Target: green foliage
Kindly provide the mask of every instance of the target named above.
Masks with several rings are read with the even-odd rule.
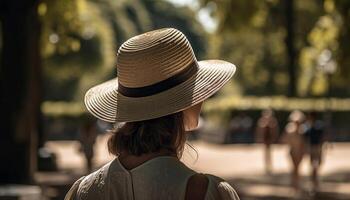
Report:
[[[201,25],[194,19],[195,13],[187,7],[175,9],[173,5],[166,1],[134,0],[125,1],[103,0],[43,0],[38,8],[38,12],[41,17],[43,29],[42,40],[45,86],[45,100],[64,101],[82,101],[84,94],[88,88],[116,76],[115,63],[117,49],[126,39],[143,32],[162,27],[174,27],[180,29],[187,35],[195,50],[201,57],[205,57],[205,34]]]
[[[289,76],[286,65],[287,55],[285,44],[286,31],[285,12],[285,0],[246,1],[228,0],[219,1],[209,0],[201,0],[202,7],[208,6],[214,7],[212,16],[216,18],[219,24],[217,32],[210,37],[208,57],[220,57],[235,63],[238,67],[237,77],[238,82],[231,84],[240,84],[242,93],[249,95],[286,95]],[[316,96],[325,96],[328,92],[329,87],[332,91],[331,95],[344,97],[350,95],[349,83],[350,75],[349,65],[350,45],[350,22],[350,1],[342,0],[325,0],[321,1],[313,0],[309,1],[294,0],[295,10],[295,45],[297,53],[297,59],[298,95],[303,97]],[[338,68],[332,78],[328,80],[327,76],[317,64],[318,56],[326,49],[332,52],[332,59],[336,61]]]
[[[81,99],[83,92],[97,81],[102,81],[108,74],[113,72],[114,58],[114,35],[110,23],[103,18],[101,14],[101,10],[94,3],[83,0],[69,1],[56,1],[43,2],[39,7],[39,13],[41,13],[43,25],[43,35],[42,40],[44,64],[46,99],[63,100]]]
[[[260,11],[259,7],[263,6],[263,1],[257,0],[245,1],[247,0],[226,0],[216,1],[206,0],[202,0],[202,6],[205,6],[211,3],[215,5],[216,9],[212,15],[218,19],[219,23],[218,29],[220,32],[230,30],[236,29],[239,27],[244,27],[253,25],[254,26],[260,26],[261,23],[264,23],[264,19],[263,19],[256,15],[266,15],[266,13],[258,12]]]
[[[308,40],[309,44],[307,47],[303,48],[300,54],[300,62],[301,70],[299,82],[299,91],[302,96],[313,95],[322,95],[326,94],[330,83],[327,79],[327,75],[318,64],[318,60],[324,50],[328,50],[334,54],[336,54],[339,46],[338,40],[340,29],[342,25],[341,18],[338,13],[335,9],[334,1],[330,0],[324,1],[324,10],[326,11],[324,15],[319,17],[313,28],[308,35]]]
[[[301,110],[306,111],[324,111],[326,110],[346,112],[350,111],[350,98],[328,98],[290,98],[283,96],[265,96],[261,97],[255,96],[236,96],[232,95],[221,98],[212,99],[207,101],[204,105],[203,110],[205,113],[216,112],[228,111],[233,110],[262,110],[270,108],[274,110],[285,111]]]
[[[207,35],[204,31],[202,26],[196,19],[195,12],[187,7],[174,7],[174,5],[166,1],[162,0],[158,1],[148,0],[141,0],[150,14],[150,18],[153,24],[151,29],[155,29],[167,27],[171,27],[176,28],[183,32],[186,35],[192,46],[196,55],[198,56],[198,60],[205,58],[207,54],[206,50],[207,48]]]
[[[80,117],[84,115],[86,111],[84,107],[81,103],[82,102],[75,102],[57,101],[47,101],[42,104],[41,109],[45,116],[56,117]]]
[[[337,70],[335,75],[332,80],[332,90],[336,92],[336,95],[341,94],[344,96],[348,96],[350,92],[350,87],[348,87],[349,83],[350,71],[350,43],[350,1],[346,0],[335,0],[335,6],[337,11],[341,17],[342,22],[342,26],[340,28],[338,40],[338,44],[339,44],[336,57],[339,69]]]
[[[245,94],[265,95],[268,94],[285,94],[288,81],[288,77],[285,66],[286,62],[285,48],[284,43],[285,31],[281,25],[281,19],[275,16],[282,12],[278,1],[220,1],[216,3],[218,9],[214,10],[213,16],[219,15],[219,27],[216,33],[211,36],[211,40],[209,44],[209,58],[219,57],[235,63],[238,67],[236,78],[239,83],[231,83],[243,85],[241,91]]]
[[[286,31],[285,22],[285,0],[254,0],[250,1],[240,0],[200,0],[202,7],[211,7],[212,15],[219,23],[217,31],[211,34],[204,32],[202,25],[196,20],[196,12],[187,7],[177,7],[165,0],[122,0],[118,1],[110,0],[43,0],[38,8],[38,12],[41,17],[43,29],[42,40],[45,82],[45,100],[73,101],[82,102],[82,97],[88,87],[116,76],[115,63],[116,49],[127,39],[137,34],[157,28],[170,27],[178,28],[187,35],[199,60],[215,58],[225,59],[236,64],[238,68],[235,78],[220,91],[216,96],[221,98],[234,95],[286,95],[289,77],[286,66],[287,54],[285,44]],[[350,77],[350,34],[350,1],[344,0],[312,0],[308,1],[300,0],[295,0],[295,44],[297,52],[298,92],[299,96],[304,97],[324,96],[328,92],[328,88],[332,89],[332,96],[347,97],[350,93],[349,83]],[[336,61],[338,68],[330,80],[318,65],[319,55],[325,50],[330,50],[332,54],[332,60]]]
[[[334,112],[340,111],[343,112],[350,112],[350,99],[348,98],[297,98],[290,98],[283,96],[246,96],[228,95],[207,100],[203,106],[203,111],[206,116],[210,116],[216,119],[217,121],[228,120],[233,109],[234,110],[262,110],[271,108],[271,109],[279,111],[291,111],[296,109],[306,111],[319,111],[330,110]],[[74,117],[79,117],[84,115],[86,111],[80,101],[76,102],[54,101],[45,101],[42,105],[41,109],[46,116],[57,117],[67,116]]]

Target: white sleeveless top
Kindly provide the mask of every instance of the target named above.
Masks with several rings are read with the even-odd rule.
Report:
[[[117,158],[89,175],[81,178],[75,182],[67,194],[65,200],[158,200],[183,200],[185,196],[187,181],[192,175],[197,173],[190,169],[176,158],[168,156],[161,156],[152,159],[130,170],[126,170],[122,165]],[[205,199],[210,200],[218,199],[239,200],[238,196],[234,189],[225,181],[212,175],[207,175],[209,182]]]

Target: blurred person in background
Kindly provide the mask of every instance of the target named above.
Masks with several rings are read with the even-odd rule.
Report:
[[[279,129],[278,122],[276,118],[272,109],[268,109],[263,111],[262,110],[261,116],[258,120],[257,122],[256,135],[256,140],[263,143],[265,148],[264,147],[265,152],[264,156],[265,166],[265,170],[267,174],[271,174],[272,172],[272,168],[271,149],[271,145],[275,142],[277,138],[279,133]]]
[[[326,136],[324,128],[324,122],[321,120],[317,119],[317,115],[316,112],[312,112],[308,113],[307,118],[305,125],[305,138],[307,142],[308,146],[308,152],[310,156],[310,162],[312,169],[311,175],[313,187],[313,191],[317,190],[319,185],[318,174],[320,166],[321,166],[323,154],[323,145],[326,140]]]
[[[191,46],[185,36],[178,30],[171,28],[166,28],[145,33],[134,37],[128,40],[119,48],[117,58],[117,70],[118,78],[101,84],[90,89],[85,96],[85,104],[89,112],[99,119],[113,123],[120,122],[126,123],[111,130],[111,136],[108,142],[108,150],[117,157],[96,171],[77,180],[66,195],[66,200],[80,199],[91,200],[107,199],[109,200],[124,199],[230,199],[235,200],[240,199],[234,189],[224,180],[215,176],[195,172],[180,161],[186,142],[186,134],[197,128],[202,105],[202,102],[217,92],[224,84],[228,82],[235,72],[235,66],[228,62],[220,60],[213,60],[197,61]]]
[[[85,159],[86,163],[86,168],[87,172],[91,172],[93,168],[94,147],[95,142],[98,135],[98,130],[96,120],[89,116],[84,116],[83,122],[80,128],[79,133],[79,141],[81,145],[80,149],[84,154]]]
[[[299,167],[302,160],[304,156],[306,150],[306,146],[305,142],[303,125],[305,122],[305,117],[304,113],[298,110],[293,110],[289,116],[287,125],[286,126],[283,133],[282,140],[283,142],[288,144],[289,146],[290,152],[290,156],[293,166],[291,176],[291,184],[296,190],[300,190],[299,183]]]

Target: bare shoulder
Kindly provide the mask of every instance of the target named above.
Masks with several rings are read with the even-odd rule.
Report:
[[[221,178],[213,175],[207,174],[206,173],[206,177],[208,178],[208,185],[207,198],[205,199],[213,199],[232,200],[239,200],[239,197],[236,191],[235,190],[228,182]]]

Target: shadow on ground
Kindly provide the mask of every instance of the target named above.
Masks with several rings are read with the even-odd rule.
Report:
[[[350,199],[350,171],[343,171],[335,173],[329,174],[320,178],[320,186],[317,192],[312,192],[311,182],[309,176],[302,176],[300,180],[301,182],[301,192],[296,192],[290,185],[290,175],[286,173],[267,175],[256,175],[232,178],[233,179],[228,179],[229,183],[233,185],[243,200],[258,199],[281,199],[314,200],[346,200]]]

